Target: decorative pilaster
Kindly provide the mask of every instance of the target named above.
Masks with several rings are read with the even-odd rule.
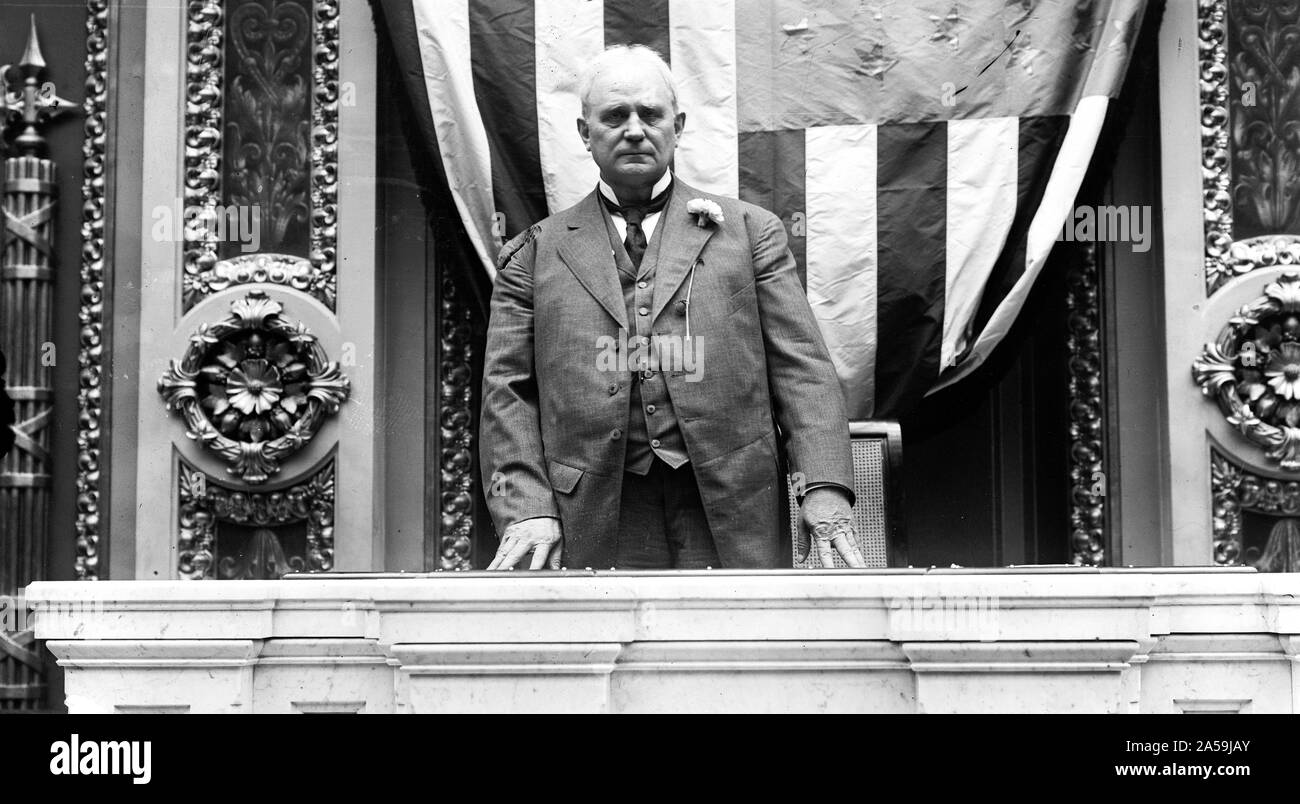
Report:
[[[188,311],[208,296],[236,285],[270,282],[307,293],[334,310],[337,296],[338,175],[339,51],[339,0],[196,0],[188,4],[186,84],[183,309]],[[237,245],[229,233],[251,219],[258,232]]]
[[[80,323],[76,501],[76,577],[80,580],[96,580],[100,578],[99,555],[101,531],[101,439],[103,431],[107,383],[104,369],[105,347],[105,210],[107,111],[108,0],[88,0],[85,76],[82,209],[79,325]]]
[[[1263,268],[1292,266],[1300,262],[1300,173],[1294,168],[1293,143],[1294,110],[1300,99],[1300,56],[1293,44],[1300,24],[1300,4],[1265,0],[1198,0],[1201,128],[1205,248],[1205,278],[1207,297],[1238,276]]]
[[[52,370],[56,359],[53,341],[53,248],[54,212],[57,206],[56,163],[45,157],[46,143],[40,127],[73,106],[53,93],[53,85],[44,80],[46,71],[33,17],[25,51],[18,65],[0,68],[4,81],[0,91],[0,129],[17,131],[4,162],[3,215],[4,243],[0,263],[0,338],[9,362],[8,393],[15,403],[14,448],[0,463],[0,543],[4,550],[0,565],[0,595],[14,595],[44,574],[50,522],[51,484],[50,422],[53,416]],[[13,635],[0,632],[0,708],[34,709],[44,696],[40,657],[30,647],[32,640],[30,630]]]
[[[1067,280],[1067,345],[1069,353],[1070,455],[1070,515],[1072,562],[1079,565],[1102,566],[1107,562],[1108,522],[1106,503],[1107,480],[1105,472],[1105,410],[1099,270],[1096,258],[1096,244],[1082,244]]]
[[[445,277],[441,282],[440,303],[441,330],[439,340],[440,399],[439,406],[441,484],[439,550],[436,567],[445,570],[472,570],[472,550],[475,477],[473,456],[472,361],[471,311],[459,299],[453,282]]]

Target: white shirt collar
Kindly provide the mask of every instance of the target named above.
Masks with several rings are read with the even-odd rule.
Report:
[[[656,183],[652,189],[651,198],[656,197],[666,190],[672,180],[673,175],[671,170],[667,170]],[[598,180],[598,188],[602,194],[616,205],[621,205],[614,190],[602,178]]]

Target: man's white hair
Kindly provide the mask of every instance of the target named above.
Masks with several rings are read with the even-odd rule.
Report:
[[[617,45],[609,47],[589,62],[580,73],[578,84],[578,90],[582,106],[582,116],[586,117],[590,108],[589,98],[595,81],[599,74],[613,66],[628,63],[638,63],[657,72],[669,90],[674,116],[678,111],[678,102],[676,84],[669,66],[659,53],[652,49],[643,45]]]

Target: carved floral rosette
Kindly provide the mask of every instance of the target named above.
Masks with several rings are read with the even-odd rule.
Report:
[[[1300,274],[1287,273],[1265,287],[1264,295],[1239,309],[1223,329],[1215,342],[1207,345],[1193,365],[1193,376],[1205,395],[1214,399],[1229,424],[1258,447],[1284,471],[1300,471]]]
[[[332,461],[308,480],[288,488],[271,492],[240,491],[216,484],[203,473],[182,463],[180,468],[179,495],[178,575],[183,579],[217,578],[217,565],[219,560],[217,533],[219,523],[224,521],[243,525],[272,527],[303,522],[306,526],[306,554],[300,563],[296,556],[289,568],[295,571],[325,572],[333,569],[335,485],[334,464]]]
[[[337,413],[351,386],[336,362],[328,361],[321,345],[302,323],[290,323],[282,316],[283,306],[258,289],[231,302],[231,314],[220,322],[200,325],[190,338],[189,348],[180,362],[173,361],[157,386],[169,409],[180,411],[187,426],[187,434],[228,463],[227,472],[250,484],[259,484],[280,471],[280,464],[312,439],[327,416]]]

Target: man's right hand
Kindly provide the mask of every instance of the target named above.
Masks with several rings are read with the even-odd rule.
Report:
[[[537,517],[514,523],[506,528],[499,548],[487,570],[511,570],[527,553],[534,553],[529,569],[534,570],[546,568],[557,570],[561,568],[561,558],[563,547],[562,529],[559,519],[552,517]]]

